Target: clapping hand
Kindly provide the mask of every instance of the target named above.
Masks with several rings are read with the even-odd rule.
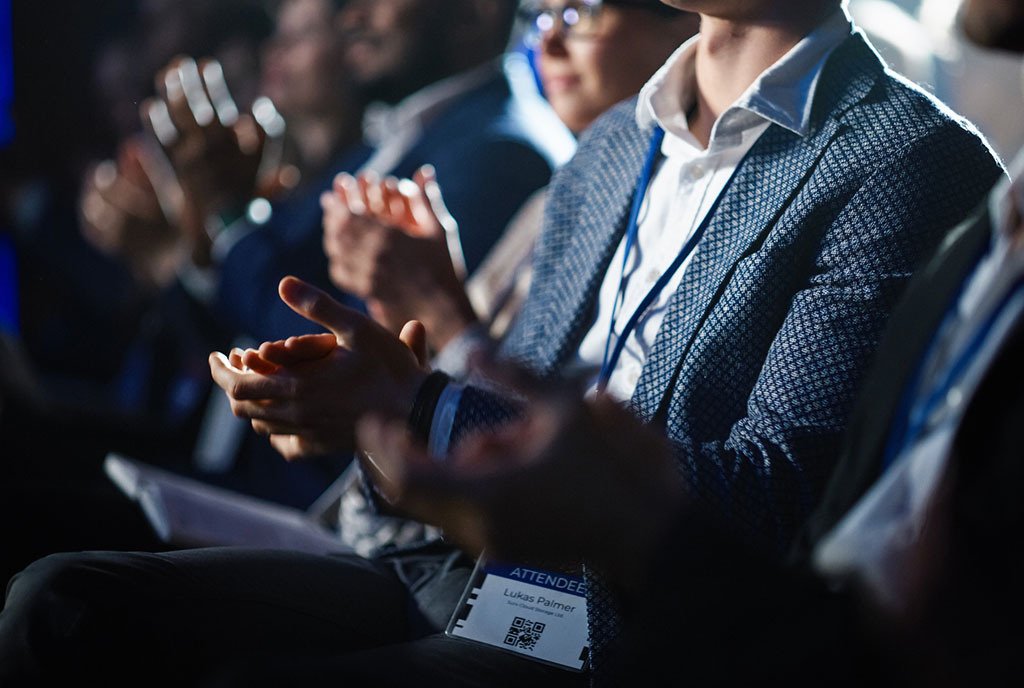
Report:
[[[271,444],[288,460],[350,450],[354,447],[354,423],[370,410],[395,415],[408,414],[415,395],[426,375],[424,330],[419,323],[409,323],[398,338],[365,316],[334,301],[329,295],[291,276],[281,281],[280,296],[294,311],[329,330],[324,334],[267,343],[257,349],[211,354],[209,363],[214,380],[225,392],[236,415],[250,420],[255,431],[270,437]]]
[[[426,327],[432,347],[437,350],[477,319],[463,288],[465,269],[457,225],[445,207],[433,170],[428,166],[418,171],[413,180],[382,179],[369,173],[356,177],[346,174],[337,176],[332,190],[321,195],[321,203],[324,213],[324,250],[329,259],[331,278],[335,285],[364,299],[375,319],[396,333],[408,320],[420,320]]]
[[[267,154],[273,141],[277,146],[284,132],[284,121],[267,98],[257,99],[250,114],[241,112],[229,92],[220,63],[214,60],[205,60],[198,63],[191,57],[178,57],[158,73],[156,80],[157,96],[142,103],[143,123],[159,142],[176,175],[185,195],[202,218],[213,220],[239,214],[247,203],[256,197],[273,198],[297,183],[297,171],[291,167],[282,167]],[[194,257],[200,264],[209,261],[210,239],[207,231],[199,231],[190,237]]]
[[[85,175],[79,206],[84,237],[101,251],[124,261],[140,284],[147,288],[158,289],[171,281],[182,255],[182,246],[176,222],[185,221],[177,186],[172,183],[159,184],[155,169],[156,163],[140,140],[128,140],[121,145],[116,160],[103,161],[92,167]]]
[[[402,420],[372,413],[359,422],[357,436],[364,468],[392,506],[419,520],[440,526],[449,537],[476,554],[484,550],[497,559],[507,561],[537,561],[563,565],[587,561],[600,567],[625,584],[634,584],[663,530],[669,526],[682,501],[682,486],[663,436],[606,395],[584,400],[573,386],[539,382],[522,371],[490,368],[486,373],[525,397],[526,417],[498,431],[479,434],[466,439],[446,460],[436,460],[412,440]]]

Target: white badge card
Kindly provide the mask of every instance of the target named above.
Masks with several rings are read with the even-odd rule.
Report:
[[[585,668],[589,649],[584,578],[579,576],[527,567],[487,562],[481,558],[447,630],[448,635],[486,644],[540,661],[579,671]]]

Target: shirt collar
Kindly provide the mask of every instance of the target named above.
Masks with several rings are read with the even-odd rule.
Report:
[[[812,107],[819,78],[828,57],[853,31],[853,25],[844,4],[775,63],[763,72],[737,100],[720,116],[712,134],[714,140],[719,126],[728,124],[733,120],[742,121],[741,129],[756,125],[760,121],[767,120],[805,137],[809,131]],[[682,45],[654,75],[640,91],[635,118],[641,129],[650,129],[657,124],[678,136],[688,131],[686,112],[696,97],[695,58],[699,34]],[[753,122],[737,111],[745,111],[757,115]]]
[[[463,95],[482,85],[500,73],[502,68],[500,60],[494,60],[464,72],[451,76],[429,85],[410,95],[396,105],[389,105],[379,102],[373,103],[367,108],[363,121],[364,140],[372,146],[379,147],[398,131],[411,127],[423,128],[454,101]]]

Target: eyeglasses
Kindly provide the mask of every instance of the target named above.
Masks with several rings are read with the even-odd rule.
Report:
[[[556,7],[547,7],[538,2],[525,3],[518,13],[525,26],[524,38],[527,43],[535,46],[539,44],[543,36],[554,29],[564,38],[591,38],[599,32],[602,0],[572,0]]]

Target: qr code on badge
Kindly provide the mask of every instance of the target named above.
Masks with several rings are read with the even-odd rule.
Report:
[[[544,622],[534,622],[521,617],[516,617],[507,632],[504,644],[530,651],[534,650],[546,626]]]

